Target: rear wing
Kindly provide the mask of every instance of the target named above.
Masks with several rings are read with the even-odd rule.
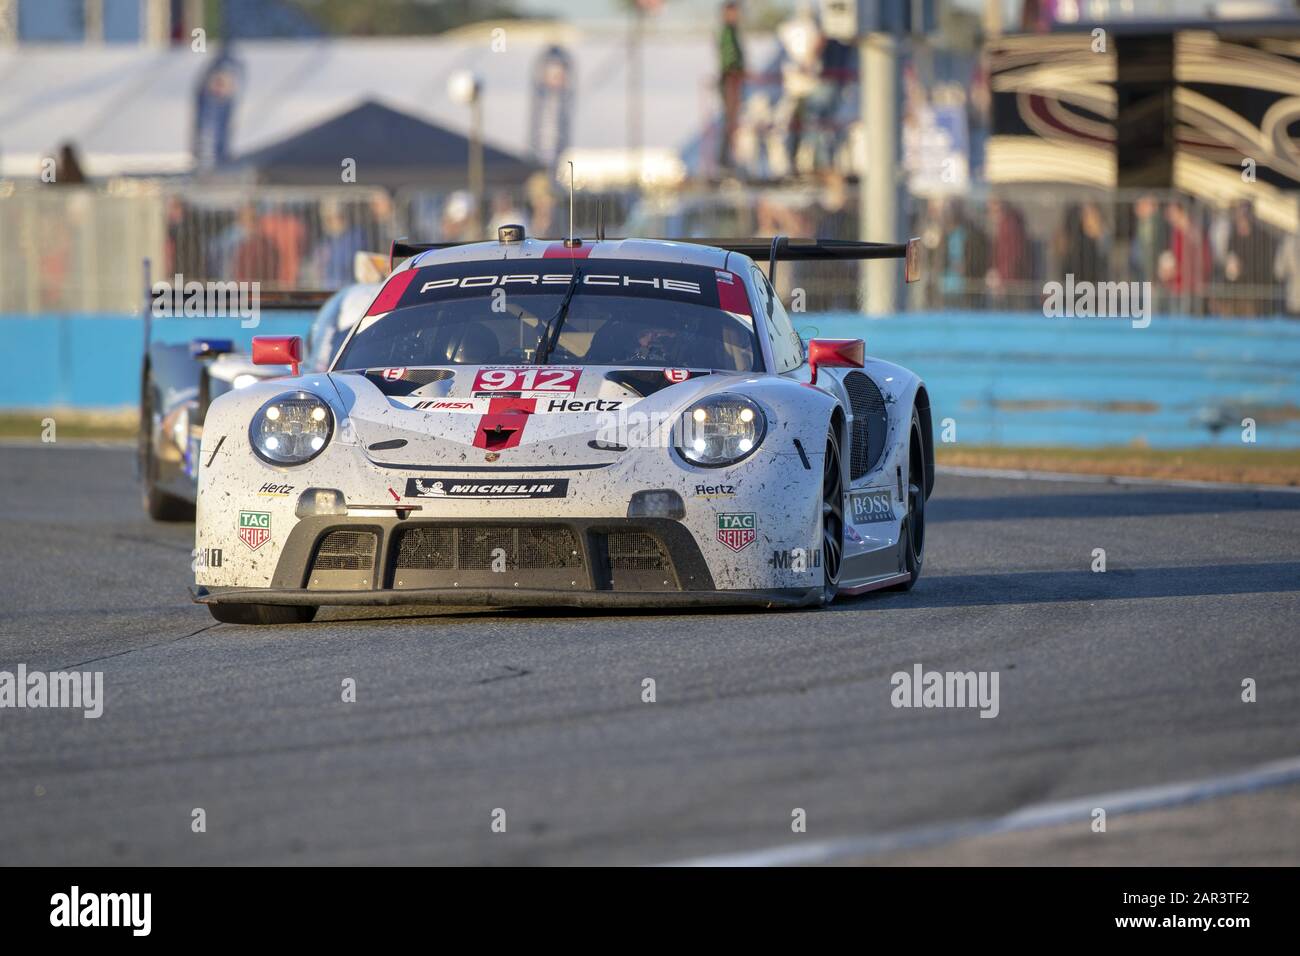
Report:
[[[769,280],[774,282],[775,263],[787,261],[814,261],[904,259],[904,279],[909,283],[919,280],[919,259],[920,239],[915,237],[901,243],[884,243],[848,240],[794,238],[779,236],[739,239],[698,239],[684,240],[695,244],[708,245],[745,255],[756,260],[767,257],[769,265]]]
[[[884,243],[848,240],[794,238],[779,236],[732,239],[675,239],[665,240],[710,246],[745,255],[757,261],[767,256],[769,264],[769,280],[774,281],[774,264],[783,261],[815,261],[897,259],[905,259],[904,280],[909,283],[919,280],[919,238],[911,238],[901,243]],[[468,243],[414,243],[399,239],[392,243],[390,255],[390,270],[403,260],[427,251],[457,247]]]

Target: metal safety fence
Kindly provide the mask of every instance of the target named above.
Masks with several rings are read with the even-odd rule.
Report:
[[[258,282],[265,289],[332,289],[351,281],[356,251],[386,252],[395,236],[426,241],[460,241],[491,237],[500,223],[522,222],[530,235],[559,238],[569,229],[569,198],[560,185],[540,175],[518,188],[490,190],[477,204],[465,190],[404,190],[393,193],[357,185],[313,189],[213,187],[142,183],[107,188],[0,184],[0,314],[133,312],[142,304],[141,260],[151,258],[156,279]],[[985,190],[958,198],[909,198],[904,207],[905,231],[922,239],[922,280],[899,293],[901,310],[1040,311],[1053,283],[1145,283],[1153,313],[1204,316],[1300,315],[1300,237],[1293,226],[1295,196],[1263,209],[1246,203],[1216,205],[1167,192]],[[863,234],[856,186],[834,173],[800,185],[675,190],[671,193],[577,193],[572,207],[575,233],[593,237],[600,222],[608,236],[695,238],[785,234],[821,238],[894,238]],[[778,275],[778,289],[795,312],[856,311],[861,307],[862,277],[857,267],[842,263],[792,263]]]

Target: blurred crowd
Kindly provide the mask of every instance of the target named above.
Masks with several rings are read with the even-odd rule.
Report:
[[[262,282],[273,288],[330,289],[351,282],[356,252],[387,252],[394,237],[407,236],[419,241],[470,241],[494,234],[498,225],[520,222],[534,235],[557,235],[564,225],[554,219],[562,198],[547,176],[534,176],[522,190],[494,189],[480,205],[466,189],[446,192],[409,191],[394,195],[382,190],[332,190],[319,197],[300,191],[268,191],[262,199],[232,202],[227,193],[212,195],[196,189],[167,196],[163,274]]]
[[[1300,312],[1300,246],[1294,238],[1259,220],[1249,202],[1215,209],[1185,199],[1147,195],[1063,202],[1053,196],[1018,200],[992,196],[978,203],[951,199],[933,200],[918,208],[915,229],[924,242],[923,280],[912,304],[922,308],[1038,309],[1045,282],[1073,275],[1076,282],[1150,282],[1158,312],[1198,315],[1251,316]]]
[[[182,274],[186,280],[259,281],[267,289],[332,289],[352,281],[356,252],[386,252],[394,237],[450,242],[490,237],[502,223],[521,223],[530,235],[558,239],[568,228],[568,197],[550,177],[538,174],[519,189],[491,189],[479,204],[468,192],[400,191],[338,187],[315,190],[207,190],[191,187],[140,197],[109,196],[90,187],[12,195],[0,201],[0,312],[131,310],[139,300],[139,261],[152,258],[155,278]],[[906,232],[922,238],[921,281],[908,287],[905,308],[1039,311],[1048,281],[1150,282],[1158,313],[1225,316],[1300,315],[1300,239],[1260,219],[1249,204],[1213,207],[1170,193],[1062,194],[1025,191],[910,201]],[[590,238],[601,220],[609,234],[665,238],[784,235],[830,239],[861,239],[858,185],[831,167],[801,181],[759,188],[738,186],[703,191],[578,193],[574,231]],[[799,288],[804,312],[859,309],[861,290],[858,272],[837,263],[797,263],[781,270],[778,286],[784,296]]]

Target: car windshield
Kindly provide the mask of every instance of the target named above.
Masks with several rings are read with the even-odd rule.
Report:
[[[395,274],[377,302],[391,299],[391,312],[365,317],[335,363],[336,369],[533,363],[546,325],[553,320],[571,285],[576,285],[554,347],[546,357],[547,364],[706,368],[729,371],[760,371],[762,363],[742,279],[730,272],[680,264],[608,259],[563,261],[514,259],[432,266]]]

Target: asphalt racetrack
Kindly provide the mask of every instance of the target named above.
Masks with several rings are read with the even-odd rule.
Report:
[[[192,525],[152,525],[141,512],[131,449],[60,445],[0,448],[0,670],[102,670],[106,700],[99,720],[71,710],[0,709],[0,864],[440,863],[668,863],[719,859],[745,863],[1300,863],[1300,580],[1300,493],[940,476],[929,511],[926,575],[911,594],[866,595],[821,611],[659,613],[327,609],[313,625],[256,629],[217,624],[188,598]],[[892,673],[925,669],[998,672],[999,710],[894,708]],[[1108,809],[1105,832],[1094,832],[1092,806]],[[1107,571],[1091,571],[1095,548],[1106,549]],[[356,703],[341,700],[344,679],[356,680]],[[1255,680],[1256,702],[1242,702],[1244,679]],[[642,702],[644,679],[655,680],[655,703]],[[192,832],[195,808],[204,810],[206,832]],[[806,833],[792,832],[797,809],[806,815]],[[504,810],[505,832],[493,832],[495,810]]]

